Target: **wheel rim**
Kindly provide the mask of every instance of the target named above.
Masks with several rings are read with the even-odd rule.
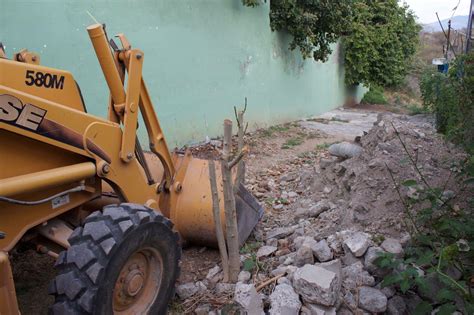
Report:
[[[130,313],[134,314],[147,313],[155,300],[158,294],[160,288],[162,277],[162,258],[158,251],[152,248],[145,248],[137,251],[130,256],[122,268],[120,272],[114,287],[113,302],[113,309],[115,314]]]

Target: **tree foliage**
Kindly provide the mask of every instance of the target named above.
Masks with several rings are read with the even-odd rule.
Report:
[[[331,45],[342,39],[345,50],[345,56],[346,80],[348,84],[355,84],[362,83],[368,85],[391,86],[401,83],[410,65],[411,56],[415,53],[417,44],[419,28],[412,12],[406,5],[399,6],[397,0],[343,0],[339,1],[323,0],[275,0],[270,2],[270,25],[273,31],[287,30],[293,37],[289,47],[292,51],[298,47],[304,58],[313,58],[317,61],[326,61],[332,52]],[[259,4],[259,0],[242,0],[245,6],[254,6]]]
[[[285,30],[294,36],[290,46],[291,51],[299,47],[304,58],[313,58],[316,60],[326,61],[332,52],[330,44],[336,42],[340,36],[346,32],[350,24],[347,18],[351,15],[351,0],[338,1],[326,0],[313,1],[309,0],[275,0],[271,2],[270,25],[273,31]]]
[[[382,1],[378,0],[360,0],[354,2],[350,34],[343,39],[345,54],[346,82],[350,84],[363,83],[369,85],[393,86],[401,83],[406,75],[410,66],[412,57],[416,51],[418,40],[419,27],[411,10],[405,5],[399,6],[397,0]]]

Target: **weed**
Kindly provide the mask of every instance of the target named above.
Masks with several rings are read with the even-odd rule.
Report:
[[[428,112],[426,108],[415,104],[412,104],[407,106],[407,109],[409,113],[409,115],[414,115],[423,114]]]
[[[331,144],[329,143],[324,143],[316,145],[316,150],[324,150],[328,149]]]
[[[282,144],[281,149],[289,149],[295,146],[297,146],[303,143],[304,142],[304,138],[300,137],[296,137],[288,139],[287,139],[283,145]]]
[[[386,166],[404,209],[407,219],[404,223],[411,236],[411,243],[406,249],[404,259],[398,258],[392,254],[387,253],[380,255],[374,263],[390,272],[382,281],[382,286],[396,286],[403,294],[412,288],[425,293],[435,290],[431,285],[433,280],[437,281],[443,286],[438,291],[433,301],[422,300],[414,310],[414,314],[430,314],[433,310],[433,305],[439,307],[437,314],[451,314],[459,308],[463,308],[463,314],[474,314],[474,299],[469,282],[472,281],[474,252],[474,219],[469,209],[462,209],[457,205],[451,204],[456,195],[448,197],[444,194],[447,183],[452,176],[448,177],[446,183],[439,187],[434,187],[429,184],[417,163],[417,155],[409,152],[408,148],[394,125],[395,134],[401,143],[409,162],[419,179],[406,179],[400,183],[396,181],[392,170]],[[417,198],[402,198],[401,185],[416,190]],[[469,170],[463,170],[457,166],[452,168],[451,174],[470,174]],[[460,191],[470,189],[463,182]],[[460,277],[453,278],[453,270],[459,273]],[[455,302],[462,300],[461,305]],[[414,209],[421,209],[417,213]]]
[[[374,86],[371,86],[369,90],[364,96],[362,100],[363,103],[374,104],[387,104],[387,101],[384,95],[384,92],[382,88]]]

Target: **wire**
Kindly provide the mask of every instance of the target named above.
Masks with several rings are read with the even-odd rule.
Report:
[[[80,185],[71,189],[61,192],[47,198],[39,200],[33,201],[28,201],[18,200],[6,197],[0,196],[0,201],[3,201],[15,204],[24,205],[36,205],[44,203],[49,201],[58,197],[61,197],[69,193],[84,191],[85,190],[85,186],[84,185]]]

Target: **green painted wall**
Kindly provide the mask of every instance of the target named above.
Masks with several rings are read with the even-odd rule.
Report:
[[[23,47],[41,53],[43,65],[65,69],[72,72],[81,87],[88,111],[97,115],[105,115],[108,91],[85,28],[93,22],[86,12],[91,12],[99,21],[107,24],[108,35],[124,32],[133,45],[145,51],[144,75],[170,146],[201,140],[207,135],[214,136],[220,134],[222,119],[233,117],[233,106],[241,104],[247,95],[249,104],[247,116],[254,128],[314,115],[342,105],[348,97],[360,98],[361,88],[346,89],[343,78],[343,68],[339,61],[338,48],[326,64],[303,59],[298,52],[289,52],[288,47],[289,35],[271,32],[269,25],[269,3],[256,8],[244,8],[239,0],[0,0],[0,39],[6,46],[9,55]],[[146,135],[143,129],[139,136]]]

